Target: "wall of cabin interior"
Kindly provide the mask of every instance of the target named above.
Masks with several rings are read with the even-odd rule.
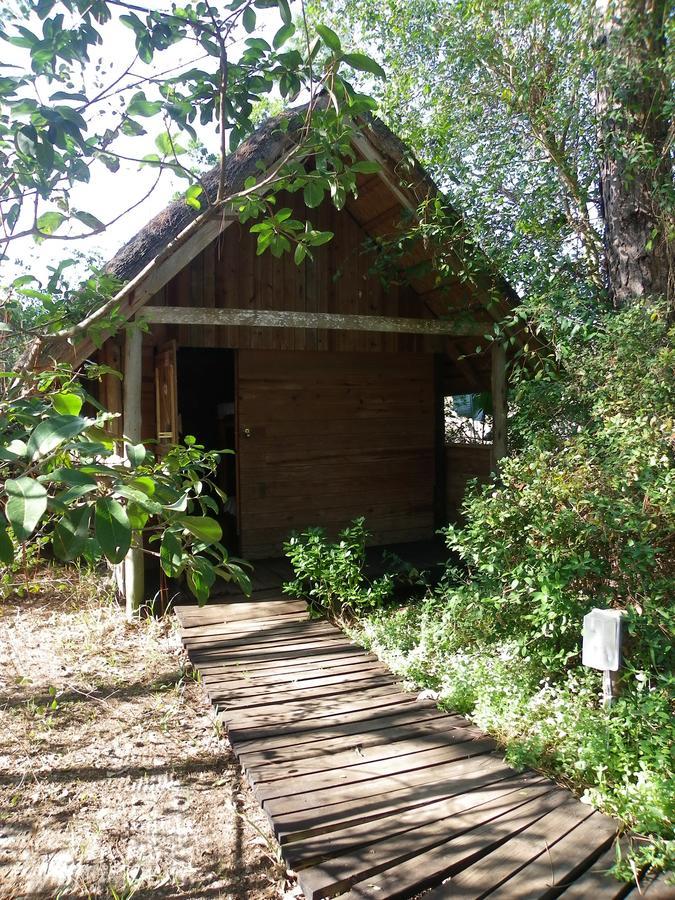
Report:
[[[228,382],[229,365],[236,371],[236,420],[232,436],[237,452],[238,477],[235,487],[239,552],[252,559],[279,554],[290,531],[323,524],[332,535],[356,516],[364,515],[375,545],[432,538],[438,525],[455,514],[459,486],[475,468],[483,472],[485,453],[454,459],[445,446],[440,410],[444,395],[489,386],[489,359],[485,356],[464,364],[457,359],[474,352],[476,340],[459,341],[433,335],[192,325],[154,326],[144,335],[142,396],[144,440],[155,438],[154,352],[172,340],[178,348],[179,413],[194,420],[186,433],[198,431],[194,414],[210,416],[203,393],[209,393],[211,407]],[[314,259],[296,267],[290,253],[277,260],[268,252],[258,257],[254,238],[245,226],[234,224],[178,274],[152,299],[151,305],[276,309],[425,318],[435,318],[423,295],[406,284],[384,283],[372,272],[373,256],[363,250],[368,234],[354,215],[325,204],[317,210],[297,210],[298,218],[309,218],[316,228],[333,231],[335,239],[314,251]],[[217,351],[229,351],[228,362]],[[219,358],[224,370],[218,376]]]

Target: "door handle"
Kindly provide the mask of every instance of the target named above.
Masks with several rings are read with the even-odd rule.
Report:
[[[250,428],[246,427],[244,427],[243,432],[244,437],[249,439],[252,435]]]

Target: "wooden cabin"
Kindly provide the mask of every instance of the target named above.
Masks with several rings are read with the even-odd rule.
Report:
[[[295,216],[335,235],[299,266],[289,253],[278,260],[268,252],[257,256],[255,235],[233,215],[208,219],[195,226],[195,212],[181,201],[174,202],[123,247],[107,268],[127,284],[119,296],[122,315],[144,319],[149,327],[107,340],[98,357],[123,372],[124,382],[109,377],[101,397],[110,410],[123,412],[119,427],[131,438],[169,444],[190,433],[209,448],[234,447],[220,477],[230,497],[223,528],[232,549],[250,560],[281,555],[283,543],[293,531],[320,524],[332,533],[362,515],[376,545],[430,539],[453,514],[467,478],[486,474],[505,448],[504,347],[495,343],[487,353],[474,354],[484,334],[515,300],[506,283],[471,262],[478,274],[470,280],[434,271],[432,250],[419,243],[408,248],[385,279],[375,269],[379,243],[398,234],[423,198],[438,196],[435,186],[396,137],[377,119],[359,120],[352,140],[357,157],[379,162],[378,173],[359,176],[358,191],[340,212],[327,200],[318,209],[306,209],[299,194],[278,199],[278,206],[292,206]],[[446,395],[493,390],[495,415],[493,447],[455,448],[445,446],[443,405]],[[293,139],[293,128],[281,132],[278,119],[270,119],[228,158],[226,176],[230,193],[242,187],[246,178],[277,161]],[[462,270],[466,264],[461,243],[446,254]],[[86,341],[76,351],[77,362],[93,351]],[[207,187],[216,184],[217,171],[204,176]]]

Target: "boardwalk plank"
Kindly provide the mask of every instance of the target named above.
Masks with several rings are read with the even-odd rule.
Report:
[[[377,672],[371,675],[366,675],[358,681],[333,684],[329,686],[321,685],[313,688],[295,685],[286,691],[273,692],[259,691],[230,691],[221,687],[207,686],[207,693],[210,700],[220,708],[229,710],[240,709],[255,710],[262,707],[279,704],[290,704],[318,699],[325,701],[327,695],[335,699],[362,690],[400,684],[393,675]]]
[[[220,705],[215,706],[222,721],[235,728],[250,727],[278,727],[287,724],[299,724],[309,719],[318,719],[353,711],[365,710],[378,705],[380,701],[407,703],[414,699],[413,695],[402,693],[395,684],[361,690],[349,699],[337,698],[332,707],[325,702],[326,696],[307,701],[279,704],[272,703],[268,706],[258,707],[248,712],[244,710],[221,710]]]
[[[316,811],[320,813],[329,806],[336,806],[341,803],[350,802],[354,809],[364,810],[366,798],[379,797],[387,793],[413,791],[430,784],[435,785],[444,791],[449,789],[451,794],[456,793],[457,779],[463,777],[469,770],[476,775],[493,773],[504,763],[499,754],[487,754],[458,760],[454,760],[401,773],[390,779],[374,778],[342,786],[338,794],[331,788],[324,790],[313,790],[266,801],[263,808],[271,819],[276,820],[298,813],[303,815],[310,811]]]
[[[253,665],[265,662],[274,662],[281,664],[292,660],[307,659],[328,654],[339,654],[352,655],[363,653],[362,649],[337,639],[330,639],[320,643],[310,644],[302,642],[285,645],[283,649],[256,648],[254,645],[247,649],[238,649],[227,654],[229,663],[238,663]],[[217,647],[191,650],[190,656],[194,664],[200,667],[209,665],[220,658],[221,652]]]
[[[608,875],[609,870],[616,864],[616,848],[614,844],[607,850],[581,875],[571,884],[565,888],[560,896],[565,900],[590,900],[619,900],[627,895],[632,889],[633,885],[621,882]]]
[[[378,887],[374,888],[373,877],[408,861],[413,861],[415,873],[412,889],[437,877],[437,871],[425,872],[423,864],[425,855],[443,848],[443,866],[453,869],[462,868],[526,828],[562,802],[558,791],[551,790],[552,785],[548,785],[544,794],[540,785],[526,788],[515,806],[511,795],[494,800],[480,807],[458,812],[451,822],[446,820],[360,847],[346,854],[299,872],[299,882],[308,900],[318,900],[345,892],[354,885],[368,880],[368,892],[354,895],[365,897],[391,897],[392,882],[385,888],[380,887],[385,878],[375,882]],[[434,871],[439,863],[434,860]]]
[[[380,710],[373,710],[366,713],[356,713],[338,719],[331,723],[324,719],[318,728],[314,725],[307,729],[294,727],[290,732],[267,737],[259,736],[251,740],[238,740],[233,747],[234,753],[241,758],[243,754],[296,747],[309,742],[321,752],[323,742],[352,740],[359,735],[394,727],[404,727],[417,722],[441,719],[445,714],[429,701],[416,701],[405,706],[384,707]],[[301,752],[307,752],[304,746]]]
[[[174,611],[183,627],[188,628],[193,625],[219,624],[229,622],[252,620],[277,616],[302,614],[307,615],[307,606],[305,602],[286,599],[270,600],[262,600],[239,603],[229,603],[211,604],[207,607],[202,608],[191,606],[175,606]]]
[[[307,808],[284,812],[277,808],[271,818],[276,835],[282,844],[368,822],[407,811],[512,777],[514,771],[499,758],[480,756],[413,773],[413,778],[406,776],[407,786],[393,788],[391,783],[366,782],[350,787],[350,796],[335,803],[335,795],[304,795],[305,799],[315,804],[317,796],[325,797],[327,802]],[[281,801],[273,801],[267,806],[270,810]]]
[[[262,739],[282,737],[286,739],[296,735],[299,739],[303,733],[312,732],[319,728],[326,734],[339,735],[349,722],[362,722],[390,715],[400,711],[417,711],[431,708],[434,704],[417,701],[413,694],[400,694],[394,698],[384,697],[376,704],[365,705],[356,709],[338,712],[332,707],[327,710],[327,714],[321,717],[296,721],[269,722],[264,724],[241,726],[229,726],[228,731],[233,744],[256,742]]]
[[[376,674],[390,675],[389,671],[379,664],[366,662],[348,665],[325,671],[318,667],[300,670],[294,674],[275,674],[270,678],[264,678],[248,675],[243,678],[234,678],[230,676],[205,675],[202,680],[209,690],[216,688],[228,689],[239,695],[246,691],[253,695],[262,690],[270,694],[281,693],[295,688],[302,689],[310,687],[328,686],[358,681]]]
[[[335,651],[317,651],[290,659],[279,660],[278,656],[240,659],[233,659],[229,655],[225,662],[220,654],[214,654],[212,660],[204,659],[197,664],[193,654],[189,654],[193,664],[206,674],[210,675],[249,672],[257,672],[269,676],[277,672],[281,673],[315,669],[366,661],[377,661],[375,656],[355,646],[346,649]]]
[[[230,659],[256,659],[264,656],[280,660],[302,656],[317,650],[324,650],[346,649],[352,646],[344,637],[339,635],[311,638],[303,638],[301,635],[285,643],[277,644],[259,644],[251,642],[234,647],[222,646],[223,642],[216,641],[191,647],[190,654],[198,665],[201,659],[216,654],[226,653]]]
[[[319,628],[336,628],[324,619],[290,618],[283,616],[267,618],[261,616],[250,620],[197,624],[181,628],[181,637],[187,639],[203,635],[220,634],[225,636],[247,634],[258,637],[269,632],[282,634],[302,629],[315,630]]]
[[[253,776],[254,792],[260,801],[265,805],[265,801],[329,787],[340,790],[343,785],[355,784],[360,781],[384,777],[394,780],[397,775],[429,767],[452,760],[467,758],[491,752],[495,746],[490,740],[469,740],[455,745],[444,746],[433,750],[420,750],[402,754],[393,759],[377,760],[347,766],[337,769],[327,769],[317,772],[271,782],[267,781],[257,782]]]
[[[318,864],[332,857],[352,852],[356,848],[374,844],[381,840],[411,831],[417,831],[445,820],[452,819],[445,827],[451,826],[459,813],[484,807],[490,812],[493,801],[505,800],[514,808],[525,799],[549,792],[554,788],[549,781],[531,772],[526,775],[515,776],[481,786],[473,790],[464,790],[450,797],[427,803],[422,806],[367,822],[349,826],[339,830],[293,841],[286,848],[285,855],[293,868],[299,869]],[[536,788],[535,795],[531,793],[530,788]]]
[[[266,628],[252,628],[248,626],[244,629],[236,630],[232,627],[224,626],[212,626],[196,629],[200,633],[194,634],[192,631],[182,636],[182,643],[188,647],[198,647],[204,643],[219,642],[219,646],[224,650],[254,642],[258,645],[274,644],[289,640],[289,638],[300,638],[322,636],[338,636],[345,639],[334,627],[321,623],[311,623],[300,621],[292,625],[286,624],[282,626],[273,625]]]
[[[247,765],[246,770],[257,783],[301,777],[321,772],[373,762],[382,762],[393,759],[397,760],[408,754],[423,753],[442,748],[462,744],[470,741],[476,743],[481,740],[473,731],[466,729],[450,729],[445,728],[441,730],[431,730],[425,733],[419,729],[398,741],[393,741],[369,747],[358,746],[342,752],[334,753],[328,758],[322,757],[306,760],[295,760],[285,763],[277,762],[272,768],[268,765]],[[495,745],[491,742],[490,749],[495,749]]]
[[[378,748],[384,748],[385,752],[395,754],[401,741],[407,740],[414,736],[424,737],[445,734],[461,729],[475,739],[481,736],[479,730],[471,726],[464,720],[455,721],[452,717],[440,713],[436,717],[415,721],[408,725],[374,728],[370,731],[346,735],[339,738],[327,740],[322,737],[321,732],[317,733],[317,739],[307,746],[295,744],[279,748],[254,752],[240,752],[239,759],[245,771],[263,766],[291,764],[296,762],[328,756],[335,767],[334,755],[349,752],[353,753],[356,757],[367,758],[373,753],[378,754]]]

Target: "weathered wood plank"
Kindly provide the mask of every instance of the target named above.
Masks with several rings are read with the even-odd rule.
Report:
[[[248,764],[246,770],[257,785],[293,778],[302,778],[316,774],[325,774],[328,770],[332,775],[337,770],[343,768],[361,767],[371,763],[386,769],[385,763],[389,761],[414,763],[416,758],[424,762],[429,759],[430,752],[469,742],[481,741],[483,746],[495,749],[494,742],[485,743],[484,739],[474,731],[462,728],[438,730],[432,728],[425,732],[420,727],[394,743],[391,739],[385,744],[366,747],[361,743],[350,749],[334,753],[328,758],[323,757],[287,762],[277,761],[274,766]],[[390,774],[397,770],[392,767],[387,770]],[[428,754],[423,758],[417,755]]]
[[[319,637],[336,636],[336,630],[324,624],[316,623],[311,629],[305,628],[306,621],[283,623],[272,622],[268,627],[259,629],[251,628],[247,622],[238,627],[242,630],[237,630],[234,625],[220,625],[208,626],[208,630],[195,634],[187,633],[183,635],[182,641],[185,646],[198,648],[209,643],[218,643],[224,652],[246,644],[250,645],[254,643],[259,646],[281,644],[286,641],[304,638],[308,640]]]
[[[399,779],[391,783],[365,782],[349,787],[349,796],[334,803],[332,793],[304,795],[304,799],[312,802],[303,807],[286,810],[281,807],[281,800],[268,804],[268,813],[277,838],[283,844],[361,824],[392,815],[399,815],[410,809],[418,809],[427,804],[513,777],[513,770],[495,755],[474,757],[467,760],[453,761],[445,765],[417,771],[405,777],[405,784],[401,787]],[[326,802],[318,803],[324,797]]]
[[[417,831],[427,827],[442,831],[444,820],[449,830],[458,814],[483,807],[490,818],[493,811],[489,804],[504,800],[512,809],[521,804],[526,797],[533,796],[526,791],[534,789],[536,795],[549,793],[553,787],[551,783],[533,772],[523,776],[515,776],[481,785],[473,790],[462,791],[451,796],[428,802],[420,806],[372,821],[357,824],[324,834],[316,835],[303,839],[290,841],[285,850],[285,856],[295,869],[307,868],[332,858],[350,853],[365,846],[412,831]]]
[[[530,870],[532,877],[533,896],[541,896],[549,886],[545,882],[547,877],[554,878],[554,871],[549,863],[559,856],[553,854],[555,844],[595,814],[593,810],[567,795],[559,807],[553,810],[508,842],[453,877],[448,884],[438,889],[436,900],[445,897],[477,897],[489,892],[504,898],[521,895],[518,891],[524,891],[523,896],[529,896],[529,876],[524,881],[518,874]],[[605,834],[600,823],[599,837],[590,841],[591,848],[601,851]],[[584,833],[586,844],[590,837],[586,829]],[[542,869],[537,860],[543,865],[543,884],[541,883]]]
[[[274,600],[265,599],[260,601],[213,603],[205,607],[187,606],[179,605],[174,607],[174,611],[182,627],[188,629],[193,625],[224,624],[229,622],[244,621],[250,620],[255,621],[262,618],[269,618],[286,614],[307,614],[307,606],[304,601],[284,599]]]
[[[252,691],[238,692],[220,687],[208,687],[207,692],[210,700],[222,710],[233,711],[238,709],[251,710],[253,715],[261,708],[270,706],[278,708],[278,704],[292,704],[325,699],[327,695],[338,700],[355,692],[389,686],[400,686],[398,680],[389,673],[378,673],[355,683],[334,684],[328,688],[324,685],[312,688],[295,686],[288,690],[273,693]]]
[[[312,647],[319,643],[331,643],[335,642],[344,643],[344,636],[334,629],[325,628],[308,632],[303,629],[298,629],[286,635],[276,635],[272,628],[261,632],[255,640],[244,634],[231,637],[227,634],[217,633],[210,635],[203,635],[193,638],[189,636],[184,637],[183,643],[192,652],[199,653],[209,649],[216,649],[226,654],[252,649],[273,651],[277,648],[283,649],[292,645],[296,642],[308,647]]]
[[[470,740],[456,744],[452,744],[432,750],[402,754],[394,759],[380,760],[347,766],[335,770],[329,769],[312,774],[308,774],[278,782],[270,782],[254,783],[254,792],[265,808],[267,801],[325,789],[330,787],[339,794],[344,786],[374,779],[389,778],[422,769],[428,769],[440,764],[481,755],[492,752],[494,745],[491,740]]]
[[[413,700],[412,695],[402,693],[395,684],[361,690],[351,699],[338,698],[335,704],[327,704],[321,697],[311,700],[280,704],[271,703],[267,706],[257,707],[249,713],[242,710],[221,710],[219,704],[215,705],[220,719],[226,723],[231,723],[233,728],[276,727],[304,722],[313,719],[321,719],[351,711],[365,710],[376,706],[382,701],[407,703]]]
[[[368,674],[383,673],[388,671],[379,662],[365,662],[340,666],[335,669],[324,670],[321,666],[313,667],[294,673],[284,672],[276,673],[266,679],[261,673],[247,673],[244,677],[212,675],[203,675],[203,682],[209,688],[220,686],[223,688],[227,687],[234,692],[259,692],[263,690],[271,694],[289,690],[291,686],[299,688],[325,686],[360,680]]]
[[[379,715],[358,713],[335,719],[331,723],[324,719],[320,726],[301,731],[294,727],[288,733],[248,740],[238,740],[232,748],[239,758],[246,754],[296,746],[310,742],[314,744],[318,742],[352,739],[356,736],[395,727],[402,727],[418,721],[427,721],[444,715],[433,703],[417,701],[404,707],[385,708]]]
[[[340,733],[349,722],[360,722],[390,715],[403,710],[418,710],[425,707],[410,694],[397,694],[393,696],[382,696],[377,703],[356,703],[357,708],[349,710],[331,708],[325,715],[319,718],[307,718],[301,721],[291,720],[278,722],[273,720],[262,724],[248,724],[244,726],[228,726],[228,732],[233,743],[256,742],[265,738],[280,738],[299,737],[302,733],[312,731],[319,727],[327,734]],[[433,704],[428,704],[425,708],[430,708]]]
[[[245,771],[259,767],[308,760],[327,756],[334,765],[334,755],[348,752],[355,754],[355,762],[359,758],[371,758],[379,747],[384,754],[396,754],[399,742],[409,740],[412,736],[433,738],[437,734],[443,735],[460,729],[467,732],[471,738],[479,738],[480,732],[458,717],[454,718],[440,712],[436,717],[419,718],[407,725],[388,727],[386,722],[370,731],[364,731],[327,740],[319,733],[316,740],[308,746],[294,744],[276,749],[243,752],[239,753],[239,760]]]
[[[560,894],[566,900],[618,900],[629,894],[634,885],[619,881],[608,875],[609,871],[616,863],[616,847],[612,846],[593,862],[591,866]]]
[[[480,336],[486,332],[486,323],[475,322],[465,318],[452,321],[437,319],[413,319],[372,315],[360,315],[284,310],[157,306],[144,308],[143,317],[150,324],[233,326],[243,326],[256,328],[311,329],[324,329],[334,331],[379,332],[457,336]]]
[[[280,660],[277,656],[261,655],[257,658],[235,659],[229,659],[224,663],[220,655],[214,654],[212,662],[207,659],[201,661],[198,667],[203,673],[218,674],[234,673],[239,675],[243,673],[257,671],[271,676],[275,671],[284,672],[291,670],[296,671],[320,666],[339,665],[350,662],[372,661],[376,659],[372,654],[366,653],[356,646],[336,651],[326,651],[322,650],[289,659]]]
[[[355,849],[351,852],[300,872],[299,882],[308,900],[335,896],[360,883],[362,888],[349,896],[370,897],[390,897],[400,888],[404,873],[393,871],[396,866],[410,861],[414,873],[412,883],[405,886],[411,891],[438,877],[439,856],[442,860],[441,871],[448,872],[461,869],[526,828],[562,802],[558,792],[550,791],[550,785],[526,787],[517,801],[510,795],[489,802],[481,806],[458,812],[451,823],[445,820]],[[376,879],[377,875],[392,870],[388,877]]]

